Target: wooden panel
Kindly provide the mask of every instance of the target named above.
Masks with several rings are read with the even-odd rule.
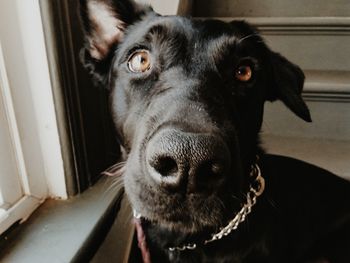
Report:
[[[350,140],[350,110],[349,103],[339,102],[332,102],[308,101],[307,104],[310,109],[313,122],[309,123],[305,122],[297,117],[280,102],[266,103],[265,108],[264,123],[262,129],[264,133],[280,136],[302,137],[337,140]]]
[[[192,8],[193,0],[136,0],[137,2],[145,4],[151,5],[156,12],[162,15],[186,15],[190,14]]]
[[[277,35],[267,34],[263,34],[268,44],[272,49],[280,52],[288,58],[300,66],[305,70],[334,70],[345,71],[350,70],[350,61],[349,57],[350,51],[350,35],[320,35],[312,34],[314,35],[298,34],[281,34]]]
[[[309,101],[311,100],[316,101],[322,101],[345,102],[350,102],[350,71],[318,71],[312,70],[310,71],[305,71],[306,79],[304,90],[304,98]]]
[[[10,89],[6,74],[5,66],[2,54],[1,43],[0,44],[0,128],[1,126],[0,133],[0,208],[8,208],[21,198],[23,194],[20,181],[20,166],[24,163],[19,163],[18,161],[23,159],[21,148],[16,149],[17,142],[19,139],[18,132],[14,112]]]
[[[321,17],[326,16],[350,16],[350,1],[346,0],[334,0],[330,1],[324,0],[296,0],[292,1],[260,0],[234,0],[236,1],[228,0],[196,0],[194,6],[194,16],[218,16],[223,17],[245,16],[250,17],[255,16],[278,17],[309,16],[317,16]]]

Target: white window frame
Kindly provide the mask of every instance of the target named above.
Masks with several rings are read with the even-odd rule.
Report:
[[[7,180],[17,180],[21,185],[22,197],[16,202],[0,208],[0,234],[14,223],[24,221],[47,197],[67,199],[67,192],[64,173],[64,168],[53,98],[40,9],[39,0],[0,0],[0,97],[5,107],[5,112],[17,169],[17,174],[11,177],[0,174],[0,184],[3,180],[2,186],[12,184]]]

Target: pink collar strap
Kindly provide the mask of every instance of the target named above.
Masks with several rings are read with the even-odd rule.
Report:
[[[134,218],[134,222],[137,235],[138,245],[138,246],[141,251],[142,259],[143,259],[143,263],[151,263],[151,259],[149,250],[147,246],[146,239],[143,229],[142,230],[141,220],[137,218]]]

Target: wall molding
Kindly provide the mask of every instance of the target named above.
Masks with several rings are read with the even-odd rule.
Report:
[[[190,14],[192,10],[193,0],[135,0],[138,2],[143,4],[147,4],[152,6],[154,10],[162,15],[190,15]]]
[[[306,100],[319,101],[346,102],[350,102],[350,71],[327,71],[305,70],[306,80],[303,95]]]
[[[314,34],[318,35],[322,34],[331,35],[350,35],[350,17],[209,17],[212,19],[218,19],[227,22],[234,20],[244,20],[255,26],[264,34]],[[201,19],[208,19],[208,17],[195,17]]]

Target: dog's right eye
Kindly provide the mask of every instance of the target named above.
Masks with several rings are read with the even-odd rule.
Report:
[[[242,82],[248,82],[252,77],[252,68],[250,66],[244,65],[240,65],[236,70],[235,75],[236,79]]]
[[[135,52],[130,56],[130,57],[128,61],[128,66],[129,70],[135,73],[140,73],[148,71],[151,67],[151,60],[149,52],[146,50],[140,50]]]

